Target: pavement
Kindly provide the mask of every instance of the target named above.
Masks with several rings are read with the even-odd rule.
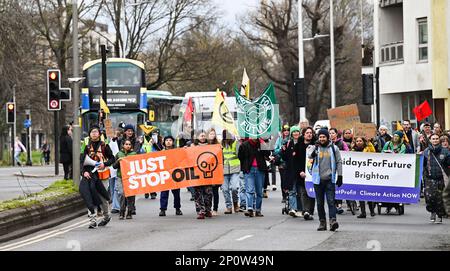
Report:
[[[63,168],[60,164],[58,177],[54,175],[54,165],[49,165],[47,166],[1,167],[0,170],[0,201],[13,199],[26,194],[39,192],[54,182],[63,178]]]
[[[113,214],[113,219],[107,226],[94,229],[88,229],[87,215],[50,229],[41,231],[31,235],[5,243],[0,244],[0,250],[37,251],[63,251],[74,250],[93,251],[101,250],[164,251],[243,251],[250,250],[275,251],[291,250],[322,251],[419,250],[450,250],[450,219],[444,219],[444,224],[429,224],[429,215],[423,203],[405,206],[405,214],[401,216],[393,214],[382,214],[360,220],[348,212],[338,216],[339,228],[336,232],[317,232],[318,220],[316,215],[314,221],[306,221],[302,218],[295,218],[282,214],[281,194],[280,190],[269,192],[269,197],[263,200],[262,211],[265,217],[246,217],[241,213],[225,215],[223,195],[220,190],[219,216],[202,220],[196,219],[194,202],[190,201],[190,193],[183,188],[181,194],[183,216],[175,216],[175,211],[171,206],[174,200],[170,194],[167,217],[159,217],[159,193],[156,200],[147,199],[138,195],[136,204],[137,214],[132,220],[119,220],[117,214]]]

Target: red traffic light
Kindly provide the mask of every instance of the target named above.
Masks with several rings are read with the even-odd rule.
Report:
[[[51,72],[49,73],[49,77],[51,80],[55,80],[57,77],[57,76],[56,72]]]

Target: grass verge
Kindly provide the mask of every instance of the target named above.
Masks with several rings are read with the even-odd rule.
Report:
[[[31,194],[26,197],[21,197],[14,199],[0,202],[0,212],[3,211],[17,208],[26,207],[30,207],[35,205],[39,205],[46,201],[55,199],[60,197],[78,193],[78,189],[72,180],[60,180],[55,182],[40,192]]]

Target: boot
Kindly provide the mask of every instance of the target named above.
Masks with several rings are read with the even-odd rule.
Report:
[[[233,202],[233,204],[234,212],[237,213],[239,212],[239,207],[237,202]]]
[[[110,222],[111,218],[110,216],[104,216],[104,217],[100,223],[97,225],[102,227],[105,226]]]
[[[226,208],[225,212],[223,213],[226,214],[232,214],[232,209],[230,208]]]
[[[159,216],[166,216],[166,214],[165,210],[161,210],[159,214]]]
[[[152,193],[150,194],[151,198],[152,199],[156,199],[157,197],[157,193]]]
[[[320,224],[318,228],[317,227],[317,231],[323,231],[327,230],[326,221],[327,220],[322,219],[324,220],[320,220]]]
[[[128,210],[126,215],[126,219],[132,219],[132,211]]]
[[[339,228],[339,224],[337,222],[335,218],[333,218],[332,220],[331,218],[330,227],[330,231],[334,231]]]
[[[375,216],[375,204],[372,202],[370,202],[369,205],[370,212],[370,216],[373,217]]]
[[[182,209],[177,208],[176,211],[176,213],[174,214],[179,215],[183,215],[182,211],[180,210]]]
[[[361,214],[356,217],[359,218],[366,218],[366,212],[365,203],[364,201],[360,201]]]
[[[119,220],[123,220],[125,217],[125,210],[120,210],[119,215]]]

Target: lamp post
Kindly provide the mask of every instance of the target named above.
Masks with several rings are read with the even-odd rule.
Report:
[[[334,16],[333,9],[334,11],[333,4],[333,0],[330,0],[330,41],[331,57],[330,55],[331,61],[331,108],[335,108],[336,106],[336,102],[335,83],[335,61],[334,40]]]
[[[75,80],[73,80],[73,112],[74,116],[73,125],[73,147],[72,156],[73,165],[72,170],[74,183],[78,188],[80,181],[80,151],[81,129],[79,121],[80,93],[79,95],[79,83],[82,79],[78,80],[79,76],[79,63],[78,40],[78,5],[77,0],[72,0],[73,10],[73,76]]]

